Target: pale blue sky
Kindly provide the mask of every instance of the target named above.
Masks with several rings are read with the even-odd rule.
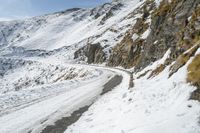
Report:
[[[9,19],[15,19],[33,16],[36,16],[53,12],[61,11],[69,8],[78,7],[85,7],[83,8],[89,7],[93,7],[100,4],[111,1],[112,0],[0,0],[0,20]]]

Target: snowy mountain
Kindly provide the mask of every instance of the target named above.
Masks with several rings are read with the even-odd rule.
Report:
[[[0,21],[0,28],[0,133],[56,133],[141,133],[200,133],[200,102],[200,0],[112,0],[114,1],[89,9],[75,8],[64,11],[31,18],[22,20],[8,21]]]
[[[125,32],[130,26],[129,25],[135,20],[132,18],[123,20],[128,14],[132,12],[137,5],[138,1],[134,1],[123,5],[117,2],[111,3],[107,3],[103,5],[93,9],[70,9],[65,11],[43,16],[31,18],[31,19],[15,21],[7,22],[1,22],[1,37],[0,43],[3,48],[10,46],[23,47],[27,49],[33,49],[52,50],[60,48],[64,46],[69,46],[81,43],[87,42],[91,43],[98,42],[102,42],[102,46],[111,45],[111,40],[113,44],[120,39],[116,39],[121,35],[119,33],[117,34],[113,31],[122,29],[121,34]],[[128,10],[128,9],[133,6],[133,10]],[[102,36],[103,33],[105,37]],[[114,14],[118,14],[117,16]],[[105,41],[108,40],[109,42]]]

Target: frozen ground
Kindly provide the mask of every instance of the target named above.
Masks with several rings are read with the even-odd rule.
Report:
[[[7,65],[9,69],[7,71],[0,80],[0,116],[13,110],[18,109],[33,103],[40,101],[41,99],[45,99],[49,97],[55,96],[68,90],[86,84],[89,80],[94,79],[101,75],[102,73],[101,71],[90,68],[86,69],[80,66],[76,67],[60,65],[55,65],[42,63],[31,61],[25,61],[14,59],[13,61],[11,58],[9,63],[7,60]],[[17,64],[19,64],[17,68]],[[5,67],[4,70],[5,72]]]
[[[72,125],[67,129],[65,133],[121,133],[200,133],[199,119],[200,113],[200,105],[198,101],[188,100],[191,92],[196,89],[185,82],[187,71],[187,64],[170,78],[168,78],[169,72],[169,66],[164,71],[154,78],[148,79],[147,78],[150,73],[149,73],[144,77],[137,79],[136,78],[139,74],[135,74],[134,80],[135,86],[129,91],[125,85],[119,86],[111,93],[107,94],[98,100],[76,123]],[[166,58],[170,51],[168,51],[162,60],[156,62],[150,66],[143,70],[143,71],[155,68]],[[126,79],[125,77],[123,83],[126,84]]]
[[[38,132],[48,125],[61,118],[69,115],[74,111],[80,108],[90,104],[99,97],[103,90],[103,85],[107,83],[117,73],[113,71],[100,68],[96,68],[91,66],[87,66],[75,65],[68,65],[58,66],[36,63],[29,66],[25,65],[18,70],[13,70],[14,72],[9,73],[9,72],[4,75],[3,80],[6,82],[2,82],[1,86],[4,88],[1,92],[1,103],[0,132],[27,132],[31,130],[33,132]],[[20,81],[16,83],[21,85],[20,89],[16,91],[16,86],[15,81]],[[42,84],[38,84],[38,82],[42,82]],[[35,66],[40,65],[40,68]],[[12,79],[8,82],[7,79]],[[42,78],[44,74],[45,79]],[[36,78],[38,81],[34,82]]]
[[[186,83],[187,67],[188,63],[172,76],[168,78],[170,66],[166,67],[164,71],[154,78],[148,79],[151,71],[164,62],[170,53],[170,49],[161,60],[157,61],[140,72],[133,74],[134,82],[134,87],[129,89],[130,79],[130,74],[123,70],[118,69],[92,65],[77,65],[78,60],[74,60],[74,52],[89,43],[101,43],[107,56],[109,56],[109,52],[128,30],[134,25],[137,18],[141,18],[142,14],[135,10],[144,2],[139,0],[121,0],[125,2],[122,5],[116,2],[106,4],[92,9],[73,9],[57,13],[24,20],[4,22],[0,22],[0,133],[39,133],[45,128],[64,117],[68,117],[80,108],[91,105],[88,110],[81,116],[79,120],[68,127],[65,133],[200,133],[199,119],[200,113],[200,105],[198,101],[189,100],[190,93],[197,89]],[[122,76],[122,81],[109,92],[101,96],[105,86],[117,75]],[[149,29],[140,36],[145,39],[151,30]],[[139,75],[149,70],[146,76],[139,78]],[[131,38],[134,39],[138,38],[138,34]],[[158,5],[160,0],[156,0]]]
[[[130,74],[120,69],[110,68],[92,65],[93,66],[85,65],[67,64],[59,60],[43,58],[38,61],[38,58],[27,58],[24,63],[18,59],[10,59],[11,65],[13,62],[19,64],[16,68],[10,67],[4,74],[1,79],[1,84],[2,88],[0,97],[1,101],[0,132],[5,133],[10,133],[15,132],[19,133],[30,132],[37,133],[42,131],[46,127],[53,124],[63,117],[67,117],[76,110],[91,104],[88,111],[84,112],[78,121],[67,127],[66,133],[122,133],[174,133],[178,132],[185,133],[200,133],[200,128],[198,124],[200,113],[200,104],[196,101],[188,100],[191,92],[195,90],[195,88],[186,83],[187,64],[171,77],[168,79],[169,71],[169,65],[164,71],[154,78],[148,79],[150,72],[145,76],[137,79],[140,74],[148,70],[152,70],[167,59],[170,52],[168,50],[164,57],[160,60],[149,66],[140,72],[134,74],[134,87],[129,89]],[[100,96],[103,90],[104,85],[115,75],[122,75],[123,79],[119,85],[115,87],[112,91]],[[20,89],[15,90],[17,85],[21,85]]]

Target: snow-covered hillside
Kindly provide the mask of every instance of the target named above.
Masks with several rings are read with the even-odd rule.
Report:
[[[1,94],[0,99],[0,116],[1,116],[13,109],[18,109],[28,105],[46,98],[51,96],[51,97],[62,93],[71,88],[75,88],[84,84],[86,84],[88,79],[94,79],[100,75],[101,75],[101,71],[93,69],[84,69],[84,67],[77,67],[58,65],[47,64],[29,61],[25,61],[21,66],[15,66],[6,72],[4,74],[0,80],[0,89],[1,87],[0,94]],[[15,61],[14,64],[15,65],[20,61]],[[7,64],[11,62],[7,62]]]
[[[138,78],[140,74],[145,72],[147,70],[151,70],[155,68],[164,61],[169,54],[168,51],[165,56],[160,60],[149,66],[142,71],[134,74],[135,80],[134,79],[135,86],[130,89],[124,85],[118,86],[113,92],[108,94],[104,96],[98,101],[74,124],[69,127],[65,132],[66,133],[109,133],[179,133],[199,133],[200,129],[199,125],[200,105],[198,101],[188,100],[191,94],[196,88],[191,86],[186,83],[187,69],[187,64],[182,68],[175,74],[170,78],[168,78],[169,72],[169,66],[161,73],[157,76],[153,78],[149,79],[148,76],[150,75],[151,71],[147,73],[143,78]]]
[[[183,1],[179,0],[170,1],[154,0],[113,0],[112,2],[88,9],[75,8],[64,11],[31,18],[23,20],[7,21],[0,22],[0,133],[99,133],[200,133],[200,104],[198,100],[200,100],[200,40],[199,36],[200,30],[200,9],[196,5],[200,4],[200,1],[192,0],[187,0]]]
[[[89,41],[90,43],[97,42],[104,42],[104,46],[106,45],[113,46],[118,39],[119,41],[119,37],[123,35],[137,16],[134,18],[125,18],[137,7],[143,2],[135,1],[131,1],[127,3],[122,4],[117,2],[111,3],[107,3],[103,5],[93,9],[72,9],[57,13],[33,18],[29,19],[16,21],[6,22],[0,22],[0,45],[4,48],[10,46],[19,46],[23,47],[27,49],[35,49],[52,50],[60,48],[64,46],[69,46],[77,44],[81,42],[85,42]]]

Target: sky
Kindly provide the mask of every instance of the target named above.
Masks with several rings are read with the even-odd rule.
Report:
[[[0,0],[0,20],[4,20],[17,19],[24,18],[46,14],[64,10],[71,8],[78,7],[86,8],[90,7],[94,7],[100,4],[111,1],[112,0]]]

